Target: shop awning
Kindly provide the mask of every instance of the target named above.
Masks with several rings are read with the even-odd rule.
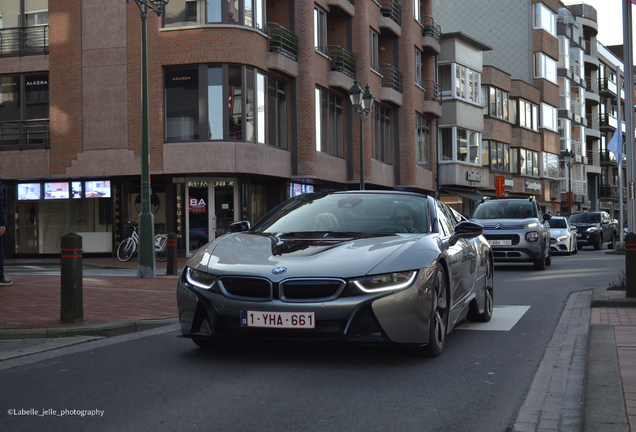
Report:
[[[460,190],[454,189],[444,188],[440,190],[440,193],[445,193],[450,194],[471,200],[477,202],[479,202],[487,194],[481,194],[474,191],[466,190]]]

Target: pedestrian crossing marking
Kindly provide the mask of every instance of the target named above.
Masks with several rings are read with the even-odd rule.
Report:
[[[510,331],[514,326],[522,317],[531,306],[509,306],[503,305],[501,306],[494,306],[493,311],[493,315],[490,321],[485,323],[473,322],[466,322],[455,328],[458,330],[498,331]]]

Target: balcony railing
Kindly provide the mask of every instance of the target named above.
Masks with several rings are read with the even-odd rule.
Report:
[[[426,80],[422,80],[422,86],[424,90],[424,98],[425,100],[441,102],[441,89],[438,83],[432,80],[424,79]]]
[[[603,198],[619,198],[619,187],[617,186],[606,184],[604,184],[600,186],[600,196]]]
[[[49,130],[49,119],[42,120],[12,121],[0,122],[0,150],[19,150],[46,149],[50,149]]]
[[[578,101],[571,99],[570,102],[570,110],[574,116],[579,116],[581,115],[581,105]]]
[[[585,77],[586,84],[585,89],[586,87],[586,90],[594,93],[597,94],[599,93],[598,81],[589,77],[587,77],[586,79]]]
[[[441,41],[441,36],[442,32],[441,30],[441,26],[435,22],[432,16],[423,15],[419,22],[422,27],[422,37],[431,37],[435,39],[439,44]]]
[[[355,55],[340,46],[334,45],[329,45],[328,47],[329,56],[331,60],[331,70],[341,72],[355,80],[356,62]]]
[[[269,39],[269,47],[270,51],[279,53],[296,61],[298,58],[298,39],[296,35],[290,31],[276,23],[267,23],[267,27]]]
[[[391,19],[399,25],[401,26],[401,7],[397,0],[388,0],[381,2],[381,13],[383,17],[387,17]]]
[[[392,88],[398,92],[402,94],[403,88],[403,76],[401,72],[394,66],[390,64],[382,63],[380,65],[382,77],[382,87],[387,87]]]
[[[607,78],[603,78],[605,79],[599,79],[599,92],[602,93],[609,93],[615,96],[617,95],[617,84]]]
[[[591,150],[589,150],[585,153],[587,153],[588,165],[593,166],[600,167],[600,154]]]
[[[613,153],[608,150],[602,150],[599,152],[600,156],[600,161],[604,163],[613,162],[613,163],[617,163],[616,159]]]
[[[599,115],[599,124],[600,128],[611,128],[615,130],[617,127],[617,121],[616,117],[615,117],[610,114],[605,113]]]
[[[596,44],[592,44],[589,40],[585,39],[586,43],[585,50],[585,54],[592,57],[596,58],[598,57],[598,53],[597,49]]]
[[[579,77],[580,75],[580,66],[578,62],[574,60],[570,60],[570,63],[569,68],[574,77]]]
[[[587,127],[596,130],[600,129],[599,128],[599,119],[597,115],[587,114],[586,115],[587,123]]]
[[[49,30],[48,25],[12,28],[0,29],[0,57],[37,55],[44,55],[49,53]]]

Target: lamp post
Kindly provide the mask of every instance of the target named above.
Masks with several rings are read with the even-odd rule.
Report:
[[[566,149],[564,156],[564,160],[568,168],[568,181],[569,183],[567,197],[568,206],[568,210],[570,215],[572,214],[572,190],[571,169],[574,157],[574,156],[570,151]]]
[[[138,278],[154,278],[156,270],[154,251],[154,217],[150,209],[150,197],[151,193],[150,176],[149,133],[148,79],[147,48],[147,27],[146,23],[149,12],[154,12],[160,17],[169,0],[134,0],[141,12],[142,28],[142,49],[141,78],[142,111],[141,158],[141,201],[142,207],[139,216],[139,233]]]
[[[363,92],[362,88],[358,84],[358,80],[354,80],[354,85],[349,89],[348,93],[355,111],[360,117],[360,190],[365,190],[364,177],[364,150],[363,127],[363,118],[370,113],[375,97],[370,91],[368,84]]]

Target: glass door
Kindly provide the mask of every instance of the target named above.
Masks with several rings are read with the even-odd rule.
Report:
[[[188,235],[187,240],[187,248],[188,256],[207,243],[228,232],[229,225],[235,221],[235,208],[238,201],[238,182],[234,179],[214,179],[210,178],[196,179],[187,179],[186,198],[188,211],[187,224]]]

